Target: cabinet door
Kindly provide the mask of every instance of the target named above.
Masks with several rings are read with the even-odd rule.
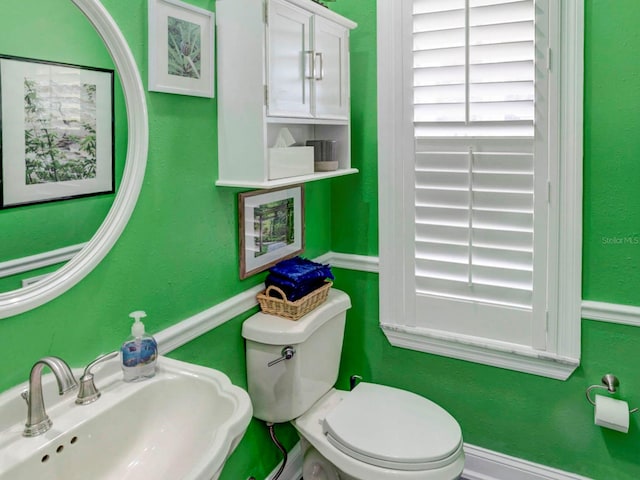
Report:
[[[349,115],[349,36],[348,29],[323,18],[315,16],[314,21],[314,66],[313,71],[315,79],[314,99],[315,107],[314,113],[316,118],[347,119]]]
[[[311,13],[282,1],[278,0],[270,0],[268,8],[267,43],[267,74],[268,88],[267,115],[272,116],[299,117],[312,117],[311,94],[311,63],[312,59],[311,46]]]

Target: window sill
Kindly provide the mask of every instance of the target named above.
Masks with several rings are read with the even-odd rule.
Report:
[[[417,327],[412,327],[381,323],[380,327],[390,343],[394,346],[458,359],[526,373],[562,380],[566,380],[579,365],[579,359],[564,357],[551,353],[535,350],[518,345],[513,345],[474,338],[461,337]]]

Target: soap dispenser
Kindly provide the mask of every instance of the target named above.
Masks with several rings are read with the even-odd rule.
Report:
[[[125,381],[130,382],[152,377],[156,374],[157,351],[157,341],[150,335],[146,334],[144,325],[140,319],[146,317],[145,311],[134,311],[129,316],[135,320],[131,329],[131,336],[126,339],[121,348],[123,376]]]

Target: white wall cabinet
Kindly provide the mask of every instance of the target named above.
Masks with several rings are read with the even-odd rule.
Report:
[[[333,119],[349,119],[349,102],[348,28],[283,0],[270,0],[268,4],[267,41],[267,116]]]
[[[309,0],[216,0],[217,37],[218,137],[219,164],[217,185],[259,188],[268,188],[358,172],[351,165],[350,147],[349,44],[349,31],[356,27],[355,23]],[[278,134],[284,126],[290,131],[296,143],[291,150],[305,145],[306,140],[337,140],[338,170],[330,172],[308,172],[300,175],[300,168],[291,168],[292,176],[270,178],[270,156]],[[295,152],[287,156],[295,159]]]

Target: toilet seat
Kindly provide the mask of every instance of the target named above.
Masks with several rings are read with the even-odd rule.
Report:
[[[371,465],[389,469],[408,471],[421,471],[441,468],[456,460],[462,445],[462,436],[460,427],[452,416],[438,405],[423,397],[406,391],[390,387],[362,382],[325,416],[323,423],[323,432],[330,443],[336,448],[351,457]]]

